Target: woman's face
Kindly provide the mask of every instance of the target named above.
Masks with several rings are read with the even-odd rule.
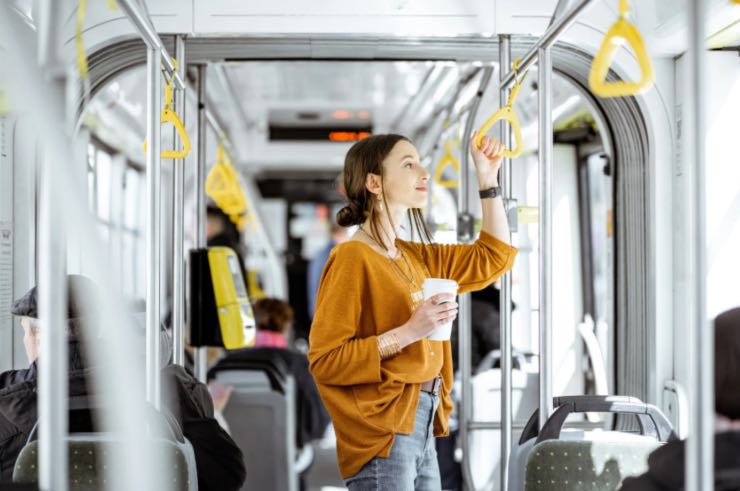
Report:
[[[422,166],[419,155],[415,147],[407,141],[401,140],[395,146],[383,162],[384,169],[383,190],[388,206],[402,206],[406,208],[422,208],[427,205],[429,172]]]

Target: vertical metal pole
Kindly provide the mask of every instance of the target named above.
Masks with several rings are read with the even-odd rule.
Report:
[[[550,48],[539,48],[538,53],[539,134],[539,168],[540,178],[539,201],[540,218],[539,223],[539,267],[540,271],[539,292],[539,329],[540,345],[539,368],[540,372],[539,391],[539,424],[540,430],[552,412],[552,242],[552,185],[553,149],[551,104],[552,98],[552,68]]]
[[[469,442],[470,425],[472,421],[472,404],[471,363],[472,351],[471,340],[472,306],[470,293],[459,295],[458,301],[459,305],[458,325],[459,333],[459,354],[461,377],[461,406],[459,438],[463,454],[462,468],[464,481],[469,489],[474,486],[472,473]],[[470,153],[467,146],[461,155],[460,190],[458,196],[458,243],[468,243],[473,240],[474,230],[473,218],[469,211],[470,175]],[[483,94],[489,83],[492,75],[493,67],[488,67],[484,70],[479,88],[467,119],[462,140],[466,146],[470,139],[478,110]]]
[[[53,71],[60,67],[57,38],[58,34],[59,12],[60,3],[52,0],[39,0],[37,4],[38,10],[37,14],[38,24],[38,44],[37,53],[39,65]]]
[[[695,210],[695,223],[693,267],[695,274],[694,289],[695,315],[692,335],[694,348],[691,352],[691,391],[690,431],[687,446],[686,491],[699,491],[714,489],[714,389],[713,385],[714,333],[707,320],[706,301],[706,248],[705,157],[706,119],[704,97],[706,93],[706,58],[705,31],[708,2],[701,0],[689,1],[689,21],[690,27],[688,56],[690,80],[690,95],[688,99],[695,126],[692,131],[687,132],[694,178],[689,207]]]
[[[38,409],[39,431],[39,489],[44,490],[66,490],[68,486],[67,466],[68,456],[66,440],[68,424],[68,348],[66,324],[67,286],[65,278],[66,255],[62,223],[63,218],[59,215],[54,190],[55,182],[53,178],[50,158],[46,154],[41,176],[39,267],[38,291],[40,320],[40,351],[38,359],[39,372]]]
[[[160,275],[159,266],[160,236],[160,204],[161,168],[160,152],[161,142],[160,116],[161,98],[160,86],[161,68],[161,51],[150,47],[147,51],[147,123],[146,128],[148,145],[146,155],[146,204],[147,208],[146,225],[146,280],[146,391],[147,401],[159,409],[160,403],[159,355],[160,351]]]
[[[507,272],[501,279],[500,311],[501,353],[501,445],[500,466],[501,490],[508,490],[509,473],[508,464],[511,451],[513,422],[512,417],[512,341],[511,337],[512,329],[512,312],[511,305],[512,289],[511,272]],[[499,35],[499,74],[502,81],[511,64],[511,37],[507,35]],[[512,159],[506,158],[502,161],[501,180],[503,191],[504,204],[508,207],[513,195],[512,186]],[[502,123],[500,138],[507,149],[512,147],[511,127]],[[500,107],[504,107],[508,101],[510,89],[506,87],[499,91]]]
[[[174,193],[173,269],[173,363],[184,366],[184,334],[183,330],[185,293],[184,288],[184,190],[184,173],[185,159],[179,159],[174,162]],[[186,64],[185,57],[185,44],[182,36],[176,36],[175,56],[178,63],[178,71],[184,81]],[[176,89],[174,94],[175,100],[175,110],[185,124],[185,89]],[[175,141],[176,149],[182,144],[176,136]]]
[[[198,151],[195,178],[196,218],[196,248],[205,248],[207,244],[205,229],[206,213],[205,189],[206,167],[206,150],[207,146],[206,139],[207,130],[206,111],[206,66],[201,64],[198,68]],[[206,348],[195,348],[195,377],[202,382],[206,382],[207,366]]]

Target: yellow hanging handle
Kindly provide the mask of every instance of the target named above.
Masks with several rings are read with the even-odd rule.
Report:
[[[190,140],[182,121],[172,107],[173,89],[175,74],[177,67],[177,61],[173,58],[173,74],[169,81],[165,87],[165,104],[161,114],[161,124],[171,123],[174,126],[183,146],[183,150],[162,150],[161,155],[161,159],[185,159],[191,150]]]
[[[521,87],[522,80],[518,80],[518,70],[521,59],[520,57],[513,61],[513,66],[515,82],[510,93],[507,105],[501,108],[492,115],[479,129],[475,141],[476,147],[480,148],[481,143],[483,138],[495,123],[500,120],[508,122],[512,129],[516,147],[512,150],[506,149],[501,154],[507,158],[515,158],[521,155],[523,150],[521,129],[519,120],[513,108],[517,96]]]
[[[434,181],[435,184],[446,188],[457,188],[459,185],[459,181],[455,180],[443,180],[443,174],[446,168],[451,166],[459,175],[460,170],[460,164],[457,158],[452,153],[451,143],[449,140],[445,142],[445,152],[441,158],[435,170]]]
[[[227,215],[239,226],[240,217],[246,213],[247,209],[247,202],[245,194],[239,182],[236,170],[228,157],[222,144],[220,144],[217,151],[217,158],[215,164],[207,176],[205,189],[206,193],[216,204]],[[241,225],[243,227],[246,221],[243,221]]]
[[[636,95],[642,93],[651,87],[655,77],[653,67],[642,37],[636,26],[628,20],[629,14],[629,7],[628,0],[620,0],[620,9],[619,18],[610,28],[606,35],[596,56],[593,61],[589,77],[589,84],[592,91],[600,97],[619,97]],[[625,43],[631,46],[635,54],[643,76],[639,82],[618,81],[607,83],[606,78],[610,67],[620,46]]]

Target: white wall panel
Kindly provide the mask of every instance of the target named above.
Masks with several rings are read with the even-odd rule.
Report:
[[[308,3],[300,0],[279,0],[270,2],[218,0],[194,0],[194,31],[199,34],[225,33],[232,34],[236,33],[251,34],[270,33],[365,34],[369,33],[426,36],[449,36],[461,34],[494,33],[494,3],[486,0],[451,1],[447,0],[379,0],[375,1],[335,0]]]

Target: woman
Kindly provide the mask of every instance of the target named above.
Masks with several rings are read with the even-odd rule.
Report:
[[[421,285],[427,277],[448,278],[459,282],[460,293],[485,288],[512,267],[517,250],[509,245],[509,229],[497,182],[503,147],[497,140],[485,137],[477,149],[471,136],[470,148],[477,171],[483,215],[481,236],[473,245],[431,245],[420,208],[427,204],[429,172],[422,166],[417,149],[403,135],[375,135],[353,145],[345,159],[344,182],[349,204],[336,215],[340,226],[361,226],[351,240],[335,247],[326,265],[320,284],[314,321],[310,333],[309,365],[336,431],[338,464],[349,490],[439,490],[440,480],[433,437],[446,435],[451,406],[453,372],[450,341],[430,341],[425,337],[438,326],[453,320],[458,314],[454,296],[439,294],[424,302]],[[398,239],[399,225],[407,213],[426,244],[411,243]]]
[[[253,304],[253,308],[256,320],[257,331],[254,344],[255,348],[267,347],[278,348],[288,348],[287,336],[293,328],[294,314],[292,307],[286,302],[276,298],[264,298],[258,300]]]

